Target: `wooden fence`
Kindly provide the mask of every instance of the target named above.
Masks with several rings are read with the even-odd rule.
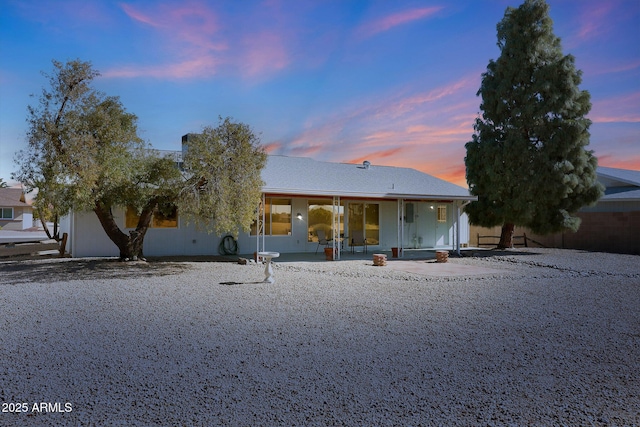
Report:
[[[478,247],[487,246],[497,246],[500,240],[500,236],[481,236],[478,232],[477,237]],[[515,247],[519,246],[528,247],[528,242],[527,237],[525,232],[522,236],[513,236],[513,246]],[[486,243],[485,240],[490,240]]]
[[[513,236],[513,247],[529,247],[530,243],[534,243],[537,247],[546,247],[541,243],[528,237],[524,232],[522,236]],[[497,246],[500,240],[500,236],[482,236],[477,232],[477,237],[478,247],[487,246]],[[483,241],[489,239],[491,240],[486,242]]]
[[[0,257],[7,257],[25,255],[57,255],[61,257],[65,255],[66,245],[68,236],[65,232],[60,242],[52,240],[25,242],[7,243],[0,245]]]

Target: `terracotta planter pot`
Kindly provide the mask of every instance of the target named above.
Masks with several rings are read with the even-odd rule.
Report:
[[[331,261],[335,260],[334,259],[334,253],[333,248],[327,248],[329,247],[323,249],[325,254],[326,260]]]

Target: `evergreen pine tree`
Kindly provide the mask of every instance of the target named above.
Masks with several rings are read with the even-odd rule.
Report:
[[[544,0],[526,0],[519,8],[507,8],[504,18],[497,25],[498,45],[501,52],[497,61],[490,60],[477,94],[482,97],[482,116],[476,119],[472,140],[466,144],[466,177],[472,194],[479,199],[466,207],[471,223],[486,227],[503,226],[499,247],[513,247],[512,237],[515,225],[526,227],[539,234],[547,234],[567,230],[577,231],[581,220],[574,215],[581,207],[595,203],[602,195],[602,187],[597,181],[596,171],[597,161],[592,151],[588,151],[590,120],[585,117],[591,108],[590,93],[579,89],[582,72],[576,69],[573,55],[563,55],[559,38],[554,35],[548,6]]]

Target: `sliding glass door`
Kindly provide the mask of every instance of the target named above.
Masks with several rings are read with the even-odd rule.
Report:
[[[356,236],[360,235],[367,239],[367,245],[378,245],[380,237],[379,214],[379,204],[359,203],[349,203],[348,214],[348,225],[349,243]]]

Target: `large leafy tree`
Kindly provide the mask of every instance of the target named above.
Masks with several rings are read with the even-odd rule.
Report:
[[[99,75],[88,62],[76,60],[64,64],[53,60],[54,72],[48,76],[50,86],[44,89],[37,105],[29,107],[28,124],[28,148],[19,152],[15,158],[20,168],[12,177],[24,183],[27,191],[36,190],[35,207],[60,217],[73,209],[95,212],[105,232],[118,248],[122,259],[135,259],[142,256],[143,241],[154,214],[166,213],[177,207],[197,220],[204,222],[228,216],[232,219],[216,227],[229,231],[240,226],[245,227],[245,217],[253,212],[260,198],[252,192],[247,193],[254,198],[247,202],[243,194],[232,196],[245,201],[240,208],[245,209],[253,202],[249,213],[241,212],[236,222],[232,209],[240,207],[238,202],[229,202],[230,192],[217,192],[221,187],[214,188],[206,184],[216,181],[221,170],[211,166],[220,162],[225,163],[227,172],[240,169],[228,153],[204,143],[184,160],[187,173],[181,172],[176,159],[161,155],[152,149],[137,135],[137,116],[127,112],[118,98],[100,93],[91,86],[92,81]],[[254,137],[251,142],[257,160],[258,174],[232,175],[235,180],[243,184],[248,181],[259,189],[262,183],[259,172],[265,161],[265,156]],[[114,208],[134,208],[138,214],[138,221],[134,229],[122,231],[113,213]],[[200,201],[208,201],[212,211],[192,207]],[[189,189],[198,199],[182,197]],[[215,156],[222,153],[228,155],[223,161]],[[232,125],[228,119],[223,125]],[[192,173],[200,173],[197,179]]]
[[[499,247],[513,247],[512,237],[515,225],[524,226],[539,234],[579,229],[580,219],[574,214],[583,206],[595,203],[603,193],[596,176],[597,158],[588,150],[590,121],[585,116],[591,108],[590,93],[579,89],[582,73],[575,68],[573,55],[563,55],[559,38],[554,35],[547,5],[544,0],[526,0],[519,8],[507,8],[504,18],[497,25],[498,46],[501,52],[498,59],[489,62],[478,93],[482,98],[482,116],[476,119],[472,140],[466,144],[466,177],[472,194],[479,199],[466,207],[471,223],[487,227],[503,226]]]
[[[196,222],[207,231],[220,234],[231,233],[237,237],[239,230],[249,231],[251,225],[255,219],[255,210],[260,201],[263,183],[261,173],[268,157],[261,147],[258,138],[247,124],[233,122],[230,118],[220,119],[216,128],[206,126],[200,134],[190,134],[183,157],[185,180],[181,187],[177,203],[179,210],[186,218]]]

